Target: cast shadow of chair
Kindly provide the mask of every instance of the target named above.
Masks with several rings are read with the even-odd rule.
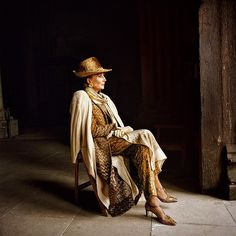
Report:
[[[52,196],[52,199],[51,197],[47,198],[44,199],[43,202],[45,206],[49,205],[51,209],[52,208],[59,209],[61,206],[61,201],[64,201],[70,204],[75,205],[81,209],[87,211],[87,212],[96,213],[100,212],[100,209],[98,205],[96,200],[96,196],[94,194],[90,189],[86,190],[80,192],[79,196],[79,200],[78,203],[75,203],[74,194],[75,191],[73,187],[69,186],[68,187],[68,183],[63,183],[59,181],[55,181],[36,179],[33,179],[25,181],[30,185],[33,186],[39,190],[44,193],[49,194],[48,196]],[[62,206],[64,207],[68,207],[69,210],[74,208],[69,207],[71,206],[67,204]],[[34,204],[36,204],[35,201]]]

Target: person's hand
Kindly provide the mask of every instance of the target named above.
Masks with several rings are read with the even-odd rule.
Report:
[[[110,137],[115,136],[119,138],[123,137],[126,133],[125,133],[120,129],[115,129],[117,130],[113,130],[107,135],[107,139],[112,138]]]
[[[134,131],[132,130],[134,129],[129,126],[124,126],[126,127],[116,127],[118,128],[114,131],[113,135],[117,137],[122,137],[130,132]]]
[[[126,133],[123,131],[121,130],[123,129],[119,129],[112,131],[114,132],[113,135],[119,138],[123,137]]]
[[[133,130],[133,128],[129,126],[124,126],[126,127],[121,127],[121,129],[123,132],[127,134],[128,133],[132,132]]]

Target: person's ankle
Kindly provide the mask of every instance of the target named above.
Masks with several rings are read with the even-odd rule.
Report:
[[[149,197],[147,201],[147,204],[150,206],[154,207],[159,206],[158,201],[158,200],[157,196],[152,195],[152,196]]]
[[[158,197],[160,195],[164,196],[162,197],[167,197],[167,195],[165,191],[164,192],[164,188],[157,188]]]

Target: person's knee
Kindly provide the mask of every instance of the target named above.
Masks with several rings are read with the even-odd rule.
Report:
[[[153,138],[154,137],[153,133],[149,130],[148,129],[144,129],[143,132],[144,135],[148,137]]]
[[[148,156],[147,154],[149,154],[149,148],[148,147],[144,145],[140,145],[139,148],[139,150],[141,154],[143,157]]]

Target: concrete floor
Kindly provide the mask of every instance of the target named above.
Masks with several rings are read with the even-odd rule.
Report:
[[[144,201],[140,201],[137,205],[125,214],[117,217],[104,217],[100,215],[95,196],[91,189],[83,190],[80,196],[80,203],[75,205],[73,197],[73,172],[69,157],[69,145],[59,139],[39,133],[32,135],[21,135],[15,138],[0,140],[0,235],[3,236],[68,236],[99,235],[103,236],[110,235],[160,236],[165,235],[185,236],[196,235],[222,235],[227,236],[236,235],[236,201],[226,201],[191,191],[179,184],[178,185],[165,182],[165,187],[179,199],[178,203],[167,204],[161,203],[162,208],[177,221],[177,226],[167,226],[159,224],[154,217],[145,217],[144,205]],[[81,178],[85,179],[86,175],[82,174]],[[181,180],[176,181],[181,183]]]

